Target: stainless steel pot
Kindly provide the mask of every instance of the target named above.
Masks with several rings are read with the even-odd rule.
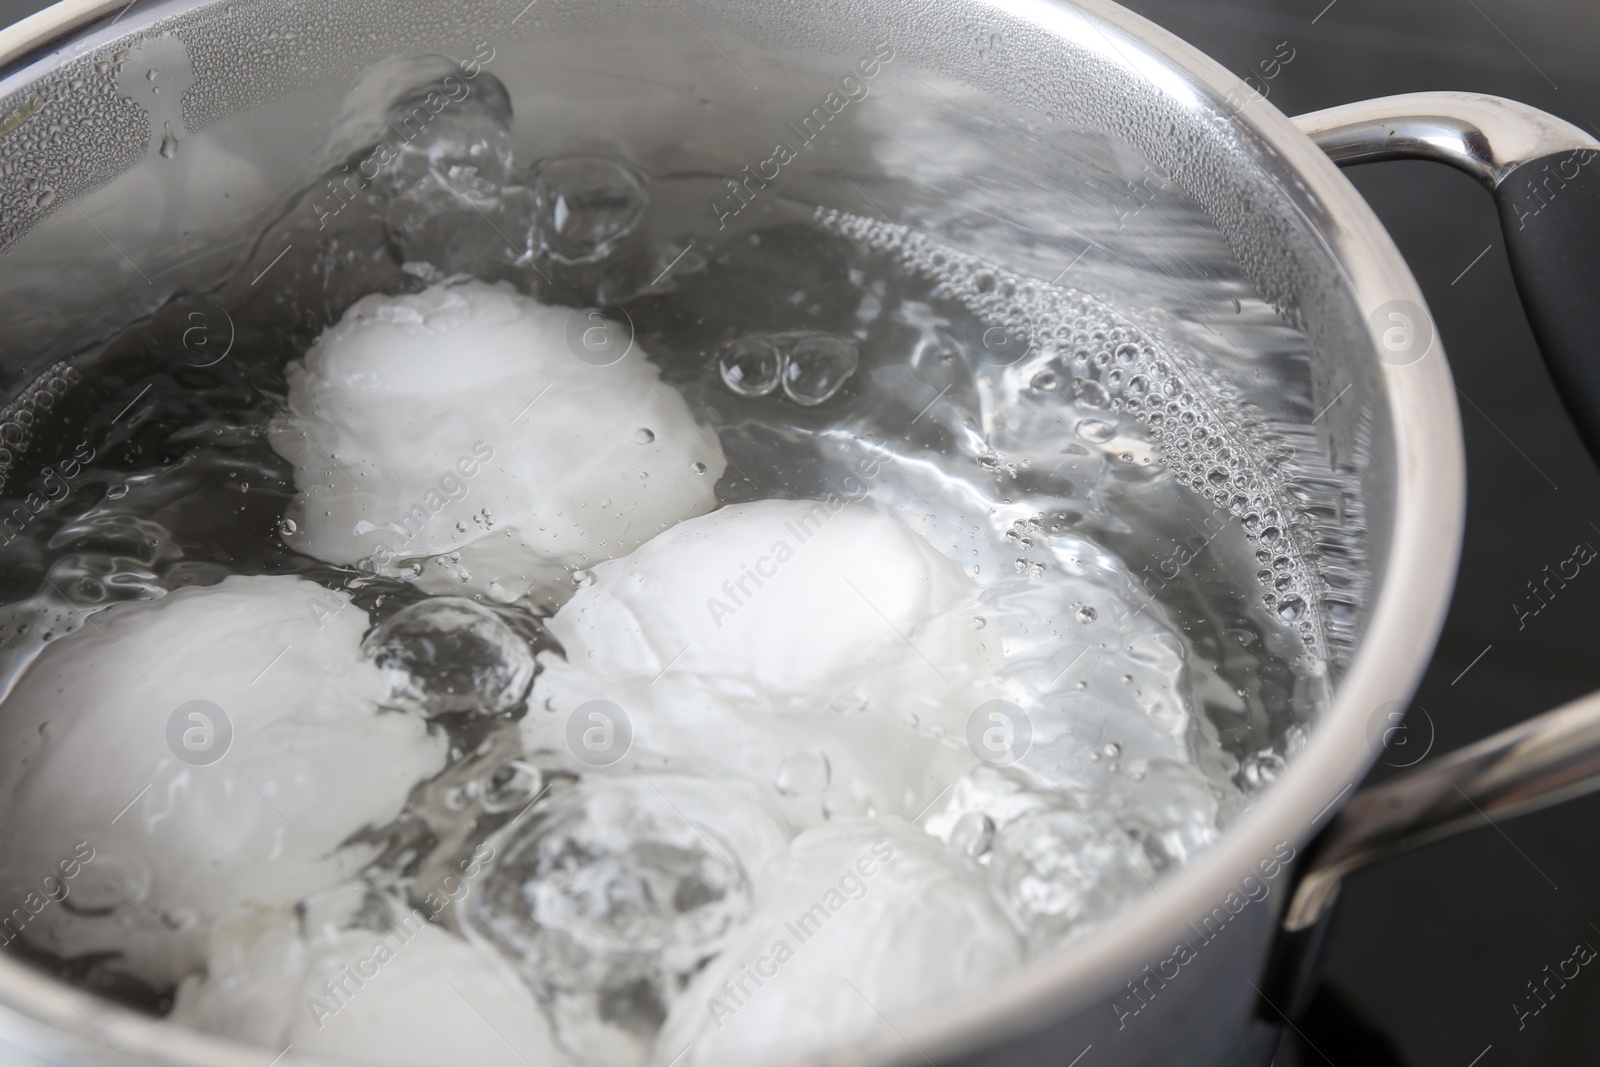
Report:
[[[1600,698],[1578,702],[1370,792],[1355,792],[1428,660],[1450,594],[1463,522],[1463,455],[1449,370],[1418,288],[1385,231],[1333,164],[1408,155],[1443,160],[1472,172],[1498,193],[1539,336],[1591,445],[1600,440],[1600,373],[1578,359],[1597,340],[1599,287],[1580,262],[1576,233],[1596,233],[1595,139],[1563,122],[1507,101],[1446,93],[1387,99],[1288,120],[1237,78],[1172,36],[1103,0],[946,0],[795,5],[773,0],[516,0],[403,6],[353,0],[311,9],[281,0],[69,0],[0,34],[0,239],[6,374],[13,386],[178,289],[240,263],[262,215],[337,142],[329,120],[361,71],[388,55],[493,49],[495,71],[540,121],[518,136],[537,145],[612,142],[668,160],[680,143],[739,165],[769,153],[773,126],[809,112],[840,70],[891,41],[895,64],[838,139],[785,177],[811,201],[888,215],[1043,279],[1074,271],[1073,284],[1210,330],[1225,316],[1193,295],[1206,276],[1194,263],[1216,257],[1310,339],[1310,359],[1277,363],[1260,339],[1209,345],[1219,376],[1278,424],[1297,427],[1334,461],[1359,466],[1364,588],[1330,707],[1286,772],[1218,846],[1092,936],[978,997],[895,1021],[880,1041],[838,1051],[835,1062],[1265,1064],[1314,967],[1316,941],[1344,873],[1397,849],[1574,796],[1600,784]],[[6,1064],[111,1063],[261,1067],[262,1053],[124,1011],[0,956],[0,1036]],[[1120,189],[1170,189],[1212,232],[1203,252],[1182,252],[1157,229],[1172,220]],[[82,290],[48,289],[69,265]],[[1127,269],[1161,252],[1167,270]]]

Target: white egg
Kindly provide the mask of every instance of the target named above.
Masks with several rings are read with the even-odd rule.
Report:
[[[422,586],[434,592],[482,591],[506,601],[531,589],[570,591],[572,569],[627,553],[667,526],[715,507],[714,484],[726,465],[713,434],[695,421],[679,392],[663,382],[639,345],[630,345],[616,363],[606,349],[592,356],[586,336],[609,337],[619,352],[627,341],[621,327],[579,310],[542,305],[508,287],[470,282],[440,283],[416,295],[366,297],[355,304],[288,370],[288,410],[271,428],[272,447],[294,464],[298,496],[288,511],[295,528],[285,541],[315,558],[401,575],[406,561],[445,557],[423,569]]]
[[[941,843],[898,819],[847,820],[801,833],[764,879],[757,911],[725,951],[691,983],[669,1017],[656,1044],[658,1062],[682,1056],[682,1064],[750,1063],[779,1055],[790,1060],[879,1033],[888,1019],[902,1019],[1015,972],[1024,957],[1018,936],[976,874],[954,860]]]
[[[595,566],[593,583],[579,590],[548,623],[566,657],[546,653],[522,729],[529,748],[566,751],[583,764],[628,767],[666,758],[672,767],[713,776],[732,772],[777,791],[785,816],[803,826],[829,814],[899,811],[909,816],[976,762],[966,743],[965,723],[992,668],[972,623],[978,589],[964,574],[917,533],[872,508],[833,497],[826,501],[767,500],[727,507],[674,526],[627,557]],[[630,732],[633,762],[617,762],[622,753],[585,750],[620,744]]]
[[[296,577],[233,577],[211,587],[181,589],[157,600],[119,604],[89,618],[83,628],[47,646],[0,707],[0,846],[4,936],[62,956],[111,951],[124,954],[116,966],[159,986],[176,979],[202,962],[207,928],[254,909],[288,906],[308,893],[344,881],[371,853],[340,846],[360,828],[385,824],[398,814],[412,785],[443,768],[447,744],[416,716],[378,710],[384,680],[359,652],[368,617],[345,596]]]
[[[296,1053],[406,1067],[436,1067],[444,1063],[467,1062],[484,1067],[554,1067],[568,1062],[552,1040],[549,1027],[531,991],[502,960],[429,922],[419,910],[399,915],[393,928],[325,930],[304,938],[291,921],[274,925],[248,944],[223,945],[208,962],[205,976],[187,978],[178,988],[171,1019],[182,1025],[261,1046],[270,1055],[291,1046]]]

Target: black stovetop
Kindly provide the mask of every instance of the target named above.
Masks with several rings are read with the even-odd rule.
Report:
[[[1461,572],[1446,629],[1413,708],[1424,708],[1435,730],[1433,754],[1453,749],[1599,687],[1600,576],[1579,575],[1537,615],[1519,619],[1529,583],[1571,556],[1575,543],[1600,544],[1600,477],[1559,406],[1515,297],[1491,200],[1469,177],[1438,165],[1406,162],[1374,165],[1349,171],[1409,261],[1437,319],[1459,388],[1469,467],[1469,514]],[[1488,1067],[1600,1063],[1600,969],[1585,968],[1534,1016],[1527,983],[1571,956],[1578,942],[1600,945],[1600,795],[1388,862],[1350,881],[1331,943],[1326,981],[1299,1038],[1287,1038],[1277,1062],[1284,1067],[1327,1063],[1343,1067]],[[1124,0],[1135,10],[1196,45],[1242,76],[1287,45],[1295,57],[1270,81],[1270,101],[1290,115],[1367,97],[1438,88],[1478,91],[1518,98],[1600,131],[1600,3],[1557,0]],[[0,0],[0,25],[45,6],[33,0]]]

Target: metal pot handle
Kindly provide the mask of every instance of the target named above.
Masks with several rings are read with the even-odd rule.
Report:
[[[1592,456],[1600,462],[1600,348],[1600,182],[1600,141],[1576,126],[1530,106],[1495,96],[1455,92],[1429,92],[1378,98],[1303,115],[1293,121],[1340,166],[1389,159],[1429,159],[1450,164],[1474,176],[1495,194],[1517,289],[1547,365],[1566,406]]]
[[[1336,815],[1308,848],[1282,922],[1263,998],[1293,1019],[1304,1010],[1314,987],[1318,958],[1344,877],[1368,864],[1460,833],[1536,811],[1600,790],[1600,693],[1595,693],[1526,721],[1458,751],[1419,766],[1386,783],[1360,790]]]
[[[1518,290],[1547,364],[1591,454],[1600,457],[1600,246],[1600,142],[1575,126],[1523,104],[1495,97],[1447,91],[1378,98],[1305,115],[1293,120],[1339,165],[1415,157],[1449,163],[1481,180],[1496,196]],[[1536,717],[1353,796],[1305,852],[1296,887],[1285,912],[1264,988],[1263,1013],[1298,1017],[1313,991],[1322,946],[1343,879],[1357,869],[1400,852],[1600,790],[1600,692]]]

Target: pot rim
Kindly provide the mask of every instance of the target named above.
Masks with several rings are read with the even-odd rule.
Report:
[[[1395,466],[1394,508],[1387,567],[1362,638],[1330,706],[1280,778],[1217,844],[1098,931],[973,995],[921,1010],[890,1035],[828,1052],[829,1062],[846,1064],[925,1059],[923,1051],[949,1056],[1087,1008],[1166,949],[1193,916],[1221,902],[1279,841],[1300,845],[1330,818],[1377,758],[1365,726],[1372,709],[1413,694],[1432,653],[1453,589],[1465,518],[1465,459],[1452,380],[1436,327],[1431,351],[1407,367],[1377,360],[1377,382],[1387,398]],[[1271,103],[1261,99],[1227,118],[1258,142],[1256,163],[1302,184],[1301,200],[1314,202],[1333,224],[1323,229],[1327,251],[1349,280],[1354,298],[1364,311],[1399,298],[1427,311],[1420,289],[1391,238],[1361,195],[1314,143]],[[259,1067],[260,1049],[171,1026],[75,989],[64,989],[30,966],[0,956],[0,1031],[48,1057],[69,1035],[131,1053],[141,1062]],[[980,0],[998,12],[1099,55],[1170,94],[1176,86],[1195,98],[1190,106],[1226,115],[1229,94],[1250,94],[1242,80],[1189,43],[1110,0]],[[132,6],[125,0],[62,0],[0,32],[0,73],[13,74],[86,28],[99,36],[121,22],[93,25]],[[152,5],[125,25],[130,33],[171,11],[168,5]],[[311,1064],[347,1062],[296,1054],[290,1061]],[[1373,359],[1380,348],[1379,330],[1368,323]]]

